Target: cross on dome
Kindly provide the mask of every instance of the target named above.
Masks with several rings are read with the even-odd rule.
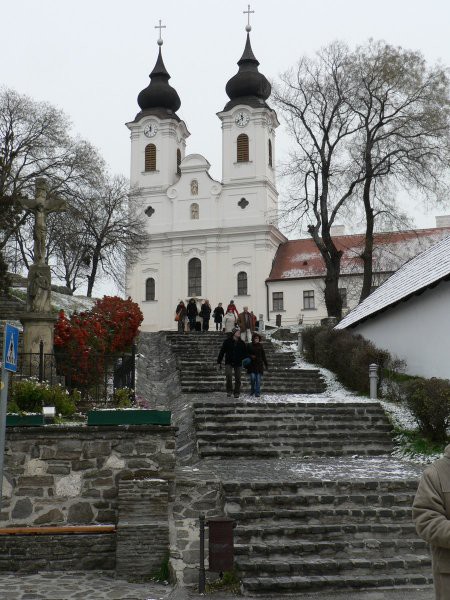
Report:
[[[157,41],[158,45],[161,46],[162,46],[163,42],[162,35],[162,29],[167,27],[161,24],[162,22],[160,18],[159,20],[159,25],[158,25],[153,28],[158,29],[159,29],[159,37]]]
[[[250,10],[250,5],[249,3],[247,11],[243,11],[243,14],[247,14],[248,20],[248,22],[245,28],[247,32],[249,32],[251,31],[250,18],[250,14],[254,14],[255,11],[254,10]]]

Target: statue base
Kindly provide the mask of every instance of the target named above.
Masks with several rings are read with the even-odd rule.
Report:
[[[54,326],[58,316],[50,313],[30,313],[21,314],[20,320],[23,326],[23,351],[25,354],[32,353],[39,353],[41,339],[43,342],[43,348],[44,354],[53,354],[54,332]]]

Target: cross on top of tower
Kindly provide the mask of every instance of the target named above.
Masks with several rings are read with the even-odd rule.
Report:
[[[245,28],[247,32],[249,32],[251,31],[250,18],[250,14],[252,14],[256,11],[252,10],[250,10],[250,5],[248,5],[248,7],[247,11],[243,11],[243,14],[247,14],[248,20],[248,22]]]
[[[163,43],[162,34],[162,29],[167,27],[161,24],[162,22],[160,18],[159,23],[159,25],[155,26],[155,29],[159,29],[159,37],[157,41],[157,42],[160,47]]]

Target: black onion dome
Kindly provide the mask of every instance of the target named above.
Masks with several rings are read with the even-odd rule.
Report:
[[[150,82],[148,86],[139,93],[137,100],[142,111],[149,115],[149,111],[156,112],[161,109],[175,113],[181,107],[181,101],[175,89],[168,83],[170,76],[166,69],[162,57],[161,48],[160,46],[158,57],[155,66],[150,74]]]
[[[259,62],[254,55],[251,46],[249,34],[248,32],[245,48],[242,56],[238,62],[239,69],[237,74],[232,77],[226,85],[226,92],[230,99],[224,110],[228,110],[233,106],[240,103],[255,106],[265,105],[265,102],[269,97],[271,93],[271,85],[265,76],[258,71]]]

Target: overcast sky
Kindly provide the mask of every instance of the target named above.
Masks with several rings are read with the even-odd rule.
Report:
[[[225,83],[235,72],[244,47],[247,2],[239,0],[146,0],[79,0],[73,2],[55,0],[0,0],[0,11],[2,22],[2,57],[0,61],[0,83],[39,100],[44,100],[63,109],[71,118],[76,132],[96,145],[114,173],[129,174],[129,132],[125,125],[139,110],[136,100],[138,92],[148,85],[148,76],[154,65],[157,54],[157,32],[154,27],[160,18],[167,27],[163,32],[163,58],[182,103],[179,113],[192,135],[188,140],[187,153],[199,152],[210,161],[212,177],[221,178],[221,124],[216,114],[226,104]],[[450,2],[442,0],[379,0],[372,2],[357,0],[324,0],[314,2],[298,0],[256,0],[252,3],[252,46],[263,73],[272,80],[295,63],[301,55],[312,53],[337,38],[353,45],[365,42],[370,37],[408,48],[421,50],[430,64],[439,61],[450,66],[449,24],[450,20]],[[279,132],[277,144],[277,157],[282,158],[288,151],[289,139]],[[434,216],[415,212],[417,225],[434,226]],[[431,211],[440,214],[450,212],[448,208]]]

